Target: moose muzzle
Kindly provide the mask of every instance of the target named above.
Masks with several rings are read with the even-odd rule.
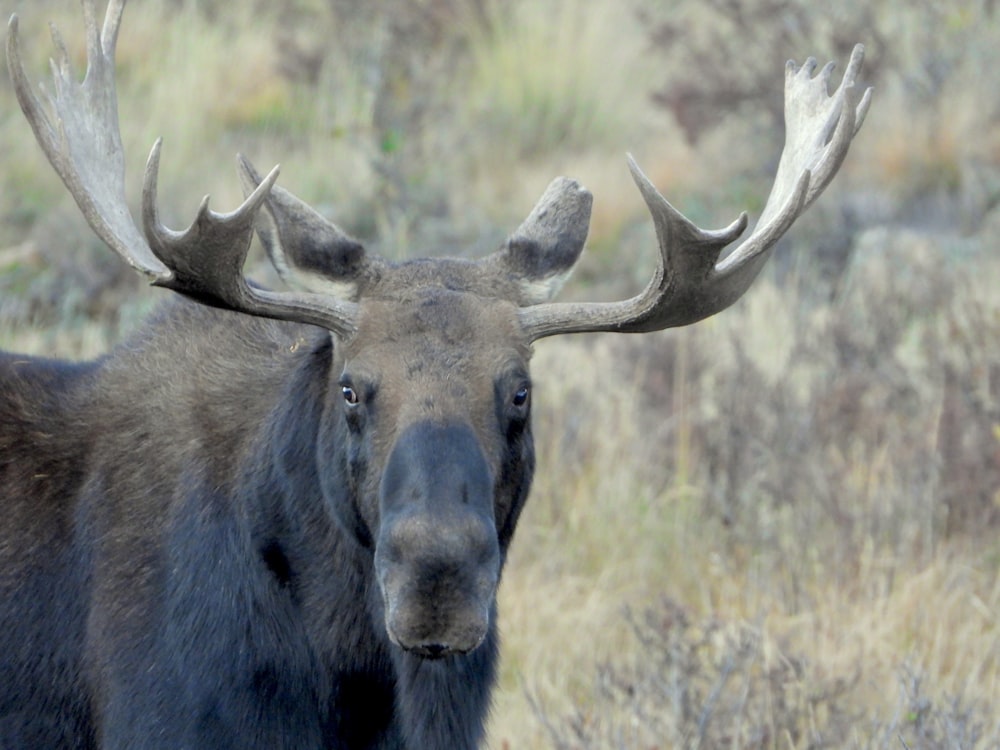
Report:
[[[436,658],[469,652],[481,644],[487,635],[500,571],[500,552],[494,518],[492,473],[473,430],[469,426],[422,423],[406,428],[392,449],[380,484],[380,525],[376,542],[375,567],[384,602],[386,629],[392,642],[422,657]]]

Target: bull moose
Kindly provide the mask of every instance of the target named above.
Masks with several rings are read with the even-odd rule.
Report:
[[[215,213],[204,200],[190,228],[178,232],[162,225],[156,208],[160,141],[148,157],[141,203],[141,230],[126,207],[113,58],[125,0],[111,0],[102,26],[93,0],[83,0],[88,68],[81,84],[56,33],[52,85],[43,104],[22,67],[16,15],[10,20],[6,55],[16,94],[39,143],[99,238],[154,284],[180,292],[141,329],[96,362],[74,363],[4,353],[0,358],[0,742],[2,748],[403,748],[427,750],[477,747],[482,741],[498,653],[496,593],[505,559],[534,474],[529,365],[532,341],[583,331],[644,332],[693,323],[732,305],[752,283],[776,242],[833,178],[867,112],[871,93],[854,88],[864,52],[856,47],[839,88],[828,93],[832,66],[787,65],[786,142],[770,196],[753,233],[723,258],[722,251],[748,227],[746,213],[721,231],[701,230],[666,202],[630,158],[629,167],[655,223],[660,252],[651,280],[638,296],[615,303],[550,302],[577,262],[588,232],[592,196],[574,180],[554,180],[527,218],[496,252],[478,261],[442,258],[393,263],[374,255],[277,183],[277,167],[263,178],[244,157],[237,161],[247,200],[232,213]],[[247,281],[242,268],[255,232],[289,290],[273,291]]]

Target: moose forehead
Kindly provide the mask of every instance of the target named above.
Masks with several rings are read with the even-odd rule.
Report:
[[[450,260],[430,261],[424,260],[386,269],[379,280],[360,300],[357,332],[343,349],[348,369],[363,370],[368,377],[381,379],[392,374],[423,381],[477,380],[491,382],[517,368],[524,368],[530,356],[530,343],[519,323],[517,304],[496,294],[506,291],[504,281],[476,264]]]

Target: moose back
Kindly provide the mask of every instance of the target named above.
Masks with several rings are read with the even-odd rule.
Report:
[[[247,200],[232,213],[219,214],[204,203],[188,229],[164,228],[155,209],[160,142],[147,163],[139,225],[126,207],[113,58],[125,0],[112,0],[101,26],[93,0],[83,0],[89,68],[79,83],[58,38],[49,95],[40,101],[22,67],[16,16],[10,22],[6,57],[18,100],[39,143],[99,238],[152,283],[179,293],[138,332],[97,361],[82,364],[0,354],[0,746],[6,748],[384,748],[425,750],[480,746],[498,654],[496,595],[505,558],[534,473],[529,365],[532,341],[581,330],[637,333],[693,323],[732,304],[749,287],[777,240],[834,177],[871,100],[853,87],[863,56],[856,47],[840,87],[828,94],[830,65],[815,76],[815,61],[786,69],[786,145],[770,197],[754,231],[723,258],[722,251],[745,231],[746,214],[723,230],[700,230],[668,204],[630,160],[630,168],[655,224],[661,253],[645,291],[615,303],[559,303],[550,301],[582,255],[592,198],[577,182],[559,177],[503,245],[482,260],[428,259],[393,264],[374,255],[277,183],[277,168],[263,178],[242,156],[237,164]],[[271,291],[247,282],[241,269],[255,231],[289,290]]]

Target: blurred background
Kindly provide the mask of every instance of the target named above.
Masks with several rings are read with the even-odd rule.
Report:
[[[168,225],[186,226],[204,193],[223,211],[242,200],[233,157],[241,151],[264,170],[281,163],[281,183],[388,258],[486,254],[521,222],[553,176],[575,176],[596,195],[588,250],[562,298],[616,299],[639,291],[652,269],[656,238],[623,156],[629,151],[668,198],[702,227],[724,227],[742,210],[760,213],[781,151],[784,62],[814,56],[844,65],[856,41],[867,48],[863,82],[876,88],[871,112],[835,182],[785,238],[755,287],[733,308],[692,328],[640,336],[572,336],[539,343],[535,366],[539,471],[502,586],[503,665],[491,728],[491,748],[995,748],[1000,746],[1000,351],[1000,18],[994,0],[852,0],[820,6],[806,0],[412,0],[208,0],[136,1],[126,13],[118,50],[119,97],[131,196],[138,200],[142,164],[155,137],[164,136],[161,207]],[[0,347],[50,356],[92,357],[108,350],[167,294],[146,287],[91,234],[36,145],[5,76],[0,76]],[[48,20],[56,21],[77,64],[85,58],[79,6],[70,0],[0,0],[0,11],[20,13],[24,54],[36,80],[47,78]],[[249,263],[252,277],[276,284],[258,250]]]

